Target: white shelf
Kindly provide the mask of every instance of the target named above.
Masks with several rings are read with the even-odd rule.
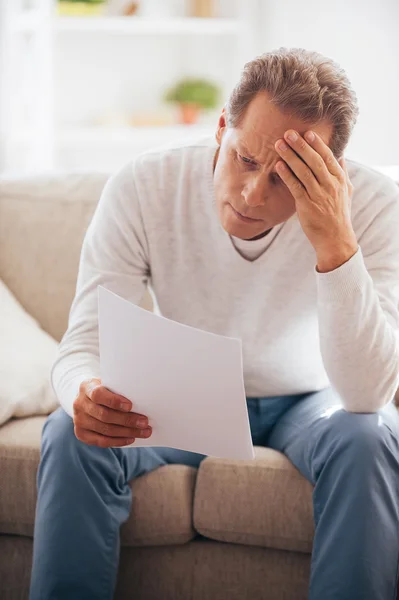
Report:
[[[199,125],[175,125],[158,127],[85,127],[63,128],[55,132],[55,167],[68,170],[81,169],[85,170],[114,172],[134,157],[144,152],[178,142],[184,143],[190,140],[194,141],[204,136],[212,135],[215,129],[213,126]]]
[[[139,144],[143,143],[150,144],[162,144],[184,138],[192,138],[204,136],[212,134],[215,128],[210,125],[197,125],[179,125],[144,127],[131,127],[127,126],[121,127],[64,127],[55,131],[57,144],[64,146],[79,144],[97,145],[114,143],[117,144]]]
[[[198,34],[215,35],[236,35],[239,31],[239,24],[237,19],[208,18],[192,18],[188,17],[176,18],[151,19],[136,17],[55,17],[54,24],[56,31],[63,32],[71,32],[143,35],[154,34],[163,34],[194,35]]]
[[[239,25],[237,19],[209,18],[175,18],[153,19],[134,17],[65,17],[57,16],[52,19],[53,30],[57,32],[82,33],[96,33],[142,35],[160,34],[173,35],[237,35],[239,31]],[[30,10],[16,18],[11,25],[11,30],[15,33],[28,33],[36,31],[40,27],[41,17],[39,11]]]

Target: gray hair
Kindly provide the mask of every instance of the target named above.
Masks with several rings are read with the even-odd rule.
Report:
[[[359,113],[356,95],[344,70],[330,58],[325,57],[319,53],[296,48],[280,48],[280,49],[266,53],[245,64],[240,79],[230,95],[226,107],[227,124],[231,127],[238,127],[247,107],[252,99],[260,92],[268,92],[272,101],[282,112],[291,113],[305,122],[314,125],[324,120],[332,124],[333,130],[330,147],[336,157],[339,158],[343,155]]]

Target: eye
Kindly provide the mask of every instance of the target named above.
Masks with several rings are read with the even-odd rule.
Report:
[[[239,154],[238,153],[239,158],[243,163],[251,165],[255,165],[254,161],[253,161],[250,159]]]

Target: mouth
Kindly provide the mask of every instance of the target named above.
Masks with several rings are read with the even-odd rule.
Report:
[[[230,204],[231,207],[236,217],[243,222],[251,224],[260,222],[263,220],[259,219],[251,218],[243,215],[234,209],[232,205]]]

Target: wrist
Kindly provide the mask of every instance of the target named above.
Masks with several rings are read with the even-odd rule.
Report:
[[[321,273],[326,273],[334,270],[340,267],[354,256],[358,249],[358,244],[356,239],[344,243],[342,242],[338,245],[332,245],[322,250],[324,251],[317,251],[317,271]]]

